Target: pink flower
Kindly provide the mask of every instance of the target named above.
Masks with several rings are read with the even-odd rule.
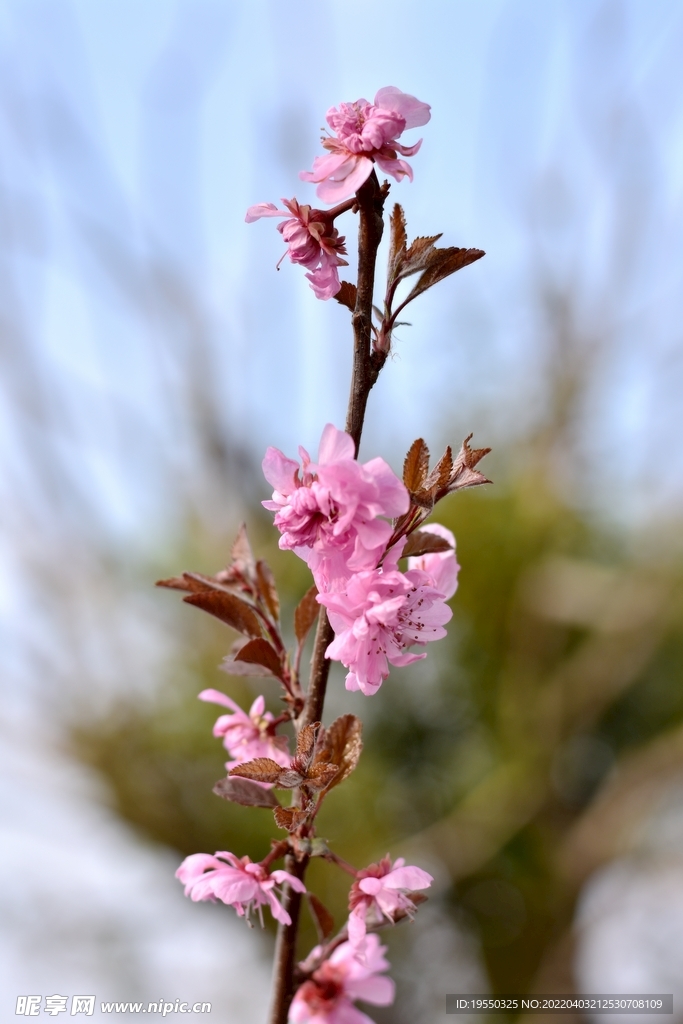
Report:
[[[391,861],[388,855],[377,864],[373,864],[358,872],[350,893],[349,905],[351,912],[348,923],[349,940],[356,949],[365,941],[367,924],[379,924],[384,917],[393,922],[397,912],[402,911],[412,917],[416,907],[410,896],[412,891],[429,887],[434,878],[423,870],[414,866],[406,866],[403,858],[397,859],[392,869]]]
[[[381,457],[360,465],[354,457],[354,443],[349,435],[327,423],[321,438],[317,463],[312,463],[307,452],[300,447],[302,465],[287,458],[278,449],[268,448],[263,464],[264,476],[274,487],[273,500],[261,503],[267,508],[276,512],[274,522],[282,534],[279,544],[280,548],[294,550],[309,565],[319,590],[324,591],[344,580],[354,571],[375,567],[392,533],[392,525],[378,516],[398,516],[407,511],[409,504],[408,491]]]
[[[288,246],[287,254],[292,262],[305,266],[311,272],[306,275],[317,298],[328,299],[334,296],[341,287],[337,267],[349,265],[340,255],[346,254],[345,240],[338,232],[329,213],[299,204],[295,198],[291,200],[281,199],[288,210],[278,210],[273,203],[262,203],[249,208],[245,218],[248,224],[264,217],[288,217],[277,226]],[[289,211],[294,216],[288,218]]]
[[[431,523],[420,528],[417,533],[425,532],[434,534],[446,540],[451,546],[452,550],[412,557],[408,558],[408,568],[422,570],[430,576],[433,586],[440,592],[447,601],[456,593],[458,582],[458,575],[460,568],[455,556],[455,539],[453,533],[441,524]]]
[[[273,735],[268,729],[274,718],[271,712],[264,712],[265,701],[263,696],[257,697],[251,707],[248,715],[233,701],[226,695],[214,689],[206,689],[199,694],[199,699],[219,704],[232,709],[234,713],[220,716],[213,727],[213,736],[223,737],[224,746],[235,760],[226,763],[228,769],[246,761],[261,757],[271,758],[284,767],[290,766],[291,758],[287,750],[288,741],[286,737]]]
[[[445,603],[443,594],[434,587],[431,577],[425,572],[413,568],[404,574],[392,567],[358,572],[347,581],[343,592],[319,594],[318,601],[327,607],[329,619],[337,636],[325,651],[328,658],[339,660],[349,669],[346,679],[347,690],[360,690],[367,695],[375,694],[389,673],[389,663],[403,667],[427,656],[408,652],[407,647],[440,639],[446,635],[443,625],[453,616],[451,610]]]
[[[268,904],[275,919],[284,924],[291,924],[291,919],[276,897],[275,885],[287,882],[298,892],[305,892],[305,886],[299,879],[284,870],[266,871],[261,864],[251,862],[249,857],[237,858],[233,853],[222,851],[212,856],[205,854],[195,854],[187,857],[176,872],[176,877],[185,884],[185,895],[190,896],[193,901],[219,900],[234,907],[238,915],[248,917],[253,907],[257,907],[263,925],[261,905]]]
[[[380,1006],[390,1005],[394,1000],[395,987],[391,979],[380,974],[391,966],[384,957],[386,947],[380,946],[378,937],[371,933],[366,939],[362,951],[354,948],[348,941],[337,947],[332,954],[297,991],[291,1004],[288,1021],[292,1024],[373,1024],[370,1018],[352,1005],[353,1001],[359,999]]]
[[[413,176],[411,167],[405,160],[397,159],[397,153],[411,157],[419,151],[422,139],[410,147],[404,147],[396,141],[404,130],[426,124],[430,118],[430,106],[390,85],[378,91],[373,104],[362,98],[353,103],[341,103],[339,109],[333,107],[327,112],[326,121],[336,136],[323,138],[322,145],[331,155],[315,158],[312,172],[301,171],[300,178],[305,181],[320,182],[316,193],[324,202],[335,203],[356,192],[371,174],[374,162],[386,173],[399,180],[407,176],[411,181]]]

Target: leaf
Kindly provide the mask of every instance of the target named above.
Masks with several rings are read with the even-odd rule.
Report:
[[[408,536],[407,542],[402,553],[402,557],[415,557],[427,554],[448,551],[452,551],[453,548],[446,539],[427,530],[416,530]]]
[[[292,832],[306,819],[307,815],[305,811],[295,807],[283,807],[279,806],[274,809],[275,822],[279,828]]]
[[[213,792],[224,799],[245,806],[269,808],[280,807],[279,803],[273,791],[265,788],[245,778],[235,777],[227,777],[218,781],[213,788]]]
[[[263,560],[258,560],[256,564],[256,576],[259,592],[274,620],[279,622],[280,610],[280,605],[279,598],[273,574],[268,563]]]
[[[265,757],[261,757],[238,765],[229,770],[229,777],[237,776],[241,778],[250,779],[261,782],[265,782],[277,784],[283,771],[282,766],[272,759]]]
[[[262,637],[250,640],[234,655],[234,661],[254,664],[264,667],[274,676],[282,678],[282,667],[281,660],[273,646]]]
[[[318,898],[315,894],[308,892],[307,896],[309,907],[318,932],[320,941],[324,941],[334,931],[334,918],[330,912]]]
[[[346,281],[342,281],[340,289],[334,296],[339,303],[347,307],[351,312],[355,312],[357,290],[356,286],[351,283]]]
[[[428,267],[433,252],[440,251],[435,249],[434,244],[442,235],[440,233],[434,236],[420,236],[413,241],[405,255],[405,258],[400,276],[401,280]]]
[[[316,600],[318,591],[314,584],[306,593],[297,606],[294,616],[294,627],[297,640],[300,645],[304,643],[307,635],[316,619],[320,611],[321,606]]]
[[[388,282],[389,288],[397,280],[405,257],[407,240],[405,214],[400,204],[395,204],[390,219],[390,244],[388,264]]]
[[[470,449],[469,442],[474,435],[470,434],[464,441],[454,462],[448,486],[449,492],[492,482],[474,468],[483,457],[490,452],[491,448],[475,449]]]
[[[310,766],[305,775],[305,784],[311,789],[316,791],[332,788],[332,784],[339,774],[340,770],[338,766],[330,762],[316,762]]]
[[[405,305],[443,279],[484,256],[484,252],[477,249],[469,249],[453,247],[439,249],[435,247],[423,257],[426,264],[426,268],[405,301]]]
[[[316,763],[329,763],[338,767],[339,771],[328,784],[328,788],[332,788],[346,779],[356,767],[362,751],[362,723],[354,714],[346,714],[335,720],[325,731],[320,741],[316,757]]]
[[[213,615],[239,632],[252,637],[261,637],[261,630],[257,616],[249,604],[232,594],[219,590],[213,591],[207,590],[187,595],[183,600]]]
[[[413,443],[405,458],[403,470],[403,481],[407,489],[412,493],[420,491],[428,474],[429,466],[429,449],[422,438],[418,438]]]
[[[306,768],[311,764],[316,741],[320,727],[320,723],[316,722],[306,726],[300,731],[297,740],[297,746],[294,760],[297,762],[297,766],[301,765],[302,769]]]
[[[248,539],[246,525],[243,521],[240,526],[235,540],[232,546],[231,552],[232,566],[250,579],[254,579],[255,569],[255,562],[250,543]]]
[[[452,449],[448,445],[443,455],[429,475],[424,486],[425,490],[435,488],[439,490],[446,488],[450,479],[453,467]]]

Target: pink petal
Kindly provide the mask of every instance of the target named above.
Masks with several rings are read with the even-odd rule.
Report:
[[[292,874],[284,870],[276,869],[270,873],[270,877],[275,880],[278,884],[288,882],[295,891],[302,893],[306,892],[306,887],[302,881]]]
[[[389,86],[381,89],[377,92],[374,102],[376,106],[394,111],[402,116],[406,122],[406,129],[424,125],[431,119],[431,106],[418,100],[414,96],[404,93],[396,87]]]
[[[376,160],[377,164],[383,172],[394,177],[399,181],[404,177],[408,177],[411,182],[413,179],[413,171],[409,164],[404,160],[390,159],[377,155]]]
[[[262,463],[262,470],[267,481],[279,492],[284,495],[289,495],[296,487],[295,478],[299,468],[299,464],[285,456],[280,450],[273,447],[269,447]]]
[[[341,179],[341,172],[336,172],[335,177],[326,179],[318,187],[315,194],[326,203],[332,204],[342,200],[355,193],[372,173],[373,163],[369,158],[354,155],[353,160],[356,168]]]
[[[382,976],[349,979],[345,987],[349,997],[353,999],[360,999],[366,1002],[381,1006],[391,1005],[394,1000],[395,992],[395,986],[392,979]]]
[[[206,689],[198,694],[198,699],[208,702],[212,702],[229,708],[234,711],[243,715],[245,714],[237,704],[226,695],[214,689]]]
[[[399,889],[414,890],[426,888],[430,886],[433,880],[433,876],[420,868],[415,866],[397,867],[383,878],[379,880],[383,883],[384,887],[391,889]]]
[[[318,463],[323,465],[340,460],[353,460],[355,456],[355,448],[353,440],[349,434],[336,428],[333,424],[329,423],[324,427],[321,437],[318,453]]]
[[[263,217],[274,217],[289,216],[288,212],[283,210],[279,210],[273,203],[261,203],[248,208],[245,218],[246,223],[251,223]]]

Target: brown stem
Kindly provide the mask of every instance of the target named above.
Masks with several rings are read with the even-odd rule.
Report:
[[[296,963],[296,951],[298,927],[302,900],[302,894],[286,885],[283,892],[283,906],[290,916],[292,922],[288,925],[279,925],[277,936],[274,964],[272,1024],[287,1024],[288,1012],[294,993],[294,971]],[[308,856],[299,861],[292,854],[285,857],[285,869],[299,879],[303,879],[308,863]]]
[[[372,353],[372,309],[376,258],[383,231],[383,208],[388,186],[380,187],[374,171],[355,196],[359,211],[359,249],[356,305],[352,317],[354,344],[352,379],[345,430],[353,437],[357,456],[362,432],[368,396],[386,358],[386,354]],[[273,1006],[269,1024],[286,1024],[294,989],[295,956],[301,897],[286,884],[283,891],[283,902],[291,917],[291,925],[279,925],[275,954]],[[304,710],[297,721],[297,729],[321,720],[330,665],[324,653],[334,637],[325,608],[321,607],[316,631],[309,684]],[[286,868],[303,880],[309,858],[296,862],[292,856],[286,860]],[[296,866],[296,871],[287,866],[290,861]]]

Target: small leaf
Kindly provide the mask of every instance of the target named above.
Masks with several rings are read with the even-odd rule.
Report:
[[[200,574],[184,572],[181,576],[157,581],[156,586],[179,590],[192,593],[204,592],[220,588],[212,577],[204,577]]]
[[[269,565],[263,560],[258,560],[256,564],[256,576],[259,592],[274,620],[279,622],[280,608],[280,602],[274,577]]]
[[[448,486],[449,492],[492,482],[474,468],[483,457],[490,452],[491,448],[475,449],[470,449],[469,442],[474,435],[470,434],[464,441],[454,462]]]
[[[305,811],[295,807],[283,807],[279,806],[274,809],[275,822],[279,828],[292,832],[306,819],[307,815]]]
[[[403,481],[407,489],[412,493],[420,491],[428,474],[429,464],[429,450],[423,439],[418,438],[413,443],[405,458],[403,470]]]
[[[407,240],[405,214],[400,204],[395,204],[390,218],[390,244],[388,266],[388,282],[389,288],[398,277],[405,257]]]
[[[237,776],[241,778],[250,779],[261,782],[266,782],[277,784],[284,769],[271,758],[261,757],[238,765],[229,770],[229,777]]]
[[[297,745],[295,758],[298,763],[301,763],[302,767],[308,767],[312,761],[314,749],[321,723],[317,722],[306,726],[300,731],[297,740]]]
[[[213,615],[239,632],[252,637],[261,637],[261,630],[257,616],[249,604],[232,594],[227,593],[221,590],[211,591],[207,590],[186,596],[183,600]]]
[[[425,482],[424,489],[427,490],[433,488],[440,490],[444,489],[448,485],[451,475],[453,467],[452,449],[448,445],[443,455],[429,475]]]
[[[484,256],[484,252],[477,249],[469,249],[453,247],[439,249],[435,248],[430,251],[426,259],[426,268],[405,301],[406,304],[443,279]]]
[[[232,566],[249,578],[253,580],[255,572],[255,562],[250,543],[248,539],[246,524],[242,523],[239,528],[236,538],[232,546],[231,552]]]
[[[283,673],[281,660],[273,646],[266,640],[260,637],[251,640],[241,647],[235,656],[234,661],[255,664],[264,667],[274,676],[281,678]]]
[[[316,619],[320,611],[321,606],[316,600],[318,591],[314,584],[306,593],[297,606],[294,616],[294,626],[296,638],[300,645],[304,643],[307,635]]]
[[[347,307],[351,312],[355,312],[357,290],[356,286],[346,281],[342,281],[340,289],[334,296],[339,303]]]
[[[407,542],[402,553],[402,557],[415,557],[427,554],[448,551],[452,551],[453,548],[446,539],[427,530],[416,530],[408,536]]]
[[[314,790],[320,790],[332,788],[332,782],[336,779],[340,772],[340,768],[335,764],[327,762],[316,762],[312,764],[306,773],[305,780],[305,785]]]
[[[438,251],[434,247],[434,243],[443,236],[440,233],[434,236],[422,236],[415,239],[411,244],[405,255],[405,257],[399,279],[403,279],[413,274],[423,270],[429,265],[433,252]]]
[[[258,678],[262,678],[266,677],[273,678],[273,675],[265,666],[255,663],[237,660],[236,655],[229,655],[223,659],[219,668],[227,674],[235,676]]]
[[[339,770],[328,785],[332,788],[342,782],[355,769],[362,751],[362,723],[354,714],[345,714],[333,722],[324,732],[315,759],[316,763],[330,763],[337,766]]]
[[[314,894],[309,892],[307,896],[310,911],[317,929],[319,938],[322,943],[334,931],[334,918],[330,912],[318,898]]]
[[[213,792],[224,799],[245,806],[269,808],[280,807],[279,803],[273,791],[265,788],[245,778],[235,777],[228,777],[218,781],[213,788]]]

